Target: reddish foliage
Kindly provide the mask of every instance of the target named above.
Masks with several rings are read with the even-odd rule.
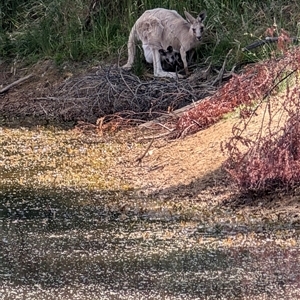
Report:
[[[229,159],[225,162],[224,167],[241,189],[245,190],[262,191],[267,191],[276,188],[290,188],[300,183],[300,114],[300,80],[299,76],[300,64],[300,49],[288,53],[284,59],[276,62],[277,65],[283,66],[281,74],[275,74],[279,83],[282,79],[294,75],[291,81],[286,80],[286,90],[280,101],[273,103],[270,97],[266,102],[261,102],[260,106],[265,105],[264,116],[262,123],[255,136],[251,139],[243,135],[251,119],[243,120],[233,128],[233,137],[222,147],[229,155]],[[290,60],[290,64],[285,63]]]
[[[218,120],[225,114],[242,104],[250,104],[255,99],[262,97],[268,91],[270,86],[274,83],[274,79],[273,75],[275,71],[279,72],[279,70],[273,70],[268,67],[267,63],[263,63],[255,66],[247,68],[242,74],[238,75],[234,74],[230,81],[221,88],[215,95],[208,99],[201,102],[194,108],[185,113],[179,120],[176,127],[176,132],[178,133],[178,137],[184,135],[194,133],[214,123]]]
[[[280,36],[278,38],[278,49],[280,49],[284,53],[288,51],[288,48],[292,40],[290,37],[290,35],[286,31],[282,29],[281,32]]]
[[[285,53],[283,57],[269,60],[248,68],[241,75],[236,75],[210,99],[204,101],[181,117],[177,125],[178,136],[196,132],[210,125],[220,119],[224,113],[232,111],[236,107],[242,104],[244,108],[241,113],[242,119],[233,129],[233,137],[223,146],[223,151],[227,152],[229,158],[223,166],[242,189],[251,190],[269,190],[275,187],[290,187],[300,183],[300,80],[299,76],[300,64],[300,49],[296,48]],[[251,139],[243,135],[251,119],[260,107],[265,107],[264,119],[255,136]],[[281,100],[276,103],[277,110],[273,110],[274,104],[269,96],[284,82],[285,92]],[[257,108],[253,111],[253,100],[260,101]]]
[[[289,46],[292,41],[292,40],[288,32],[283,29],[281,29],[279,34],[278,37],[277,49],[283,53],[287,52]],[[277,28],[276,26],[272,26],[266,30],[266,36],[274,37],[275,36],[277,32]]]
[[[255,142],[236,136],[225,146],[229,152],[230,156],[224,165],[228,172],[242,190],[246,190],[265,191],[280,187],[290,187],[294,186],[300,182],[300,131],[299,116],[294,114],[285,124],[282,130],[281,136],[277,136],[279,132],[273,133],[265,137],[258,138]],[[248,148],[246,152],[240,151],[236,143],[246,146]]]
[[[209,126],[217,121],[226,113],[231,111],[236,107],[242,104],[248,105],[255,99],[266,97],[272,90],[272,86],[276,85],[276,82],[281,79],[284,72],[290,68],[294,69],[298,68],[300,58],[299,49],[288,52],[287,49],[291,42],[288,32],[282,29],[278,38],[277,49],[286,55],[282,58],[275,58],[261,63],[245,69],[243,73],[238,75],[234,74],[230,81],[226,84],[212,97],[203,101],[194,108],[184,114],[179,120],[176,126],[176,133],[177,137],[184,135],[191,134]],[[272,37],[276,30],[275,26],[267,29],[266,33]]]

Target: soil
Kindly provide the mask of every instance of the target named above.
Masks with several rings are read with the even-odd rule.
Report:
[[[300,215],[300,208],[299,201],[300,192],[297,188],[292,191],[275,191],[267,195],[241,194],[221,166],[226,159],[226,155],[221,150],[221,143],[226,141],[232,135],[232,126],[240,119],[236,113],[228,118],[221,120],[216,124],[195,134],[181,139],[173,140],[157,137],[166,131],[163,127],[157,129],[140,127],[121,130],[113,136],[127,144],[128,149],[123,156],[118,158],[119,163],[114,172],[126,180],[136,189],[148,194],[164,197],[172,198],[173,200],[187,198],[193,201],[202,201],[221,204],[242,211],[250,208],[252,212],[264,210],[271,213],[277,213],[297,223]],[[28,74],[33,73],[34,77],[12,88],[8,92],[0,94],[0,111],[5,111],[0,122],[12,127],[19,126],[31,126],[42,125],[32,121],[31,116],[23,116],[17,113],[25,106],[36,106],[34,99],[44,96],[57,87],[67,78],[87,71],[83,65],[66,65],[58,68],[50,61],[45,61],[32,66],[10,66],[2,64],[3,71],[0,75],[0,89]],[[261,126],[263,113],[258,111],[249,128],[247,134],[251,134]],[[151,142],[150,150],[146,150]],[[158,136],[152,140],[152,136]]]

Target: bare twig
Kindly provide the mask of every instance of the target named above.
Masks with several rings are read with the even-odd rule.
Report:
[[[173,132],[165,132],[167,133],[163,133],[158,135],[152,136],[154,135],[150,136],[144,137],[138,139],[138,141],[149,140],[149,139],[153,140],[155,139],[159,139],[163,137],[165,137],[171,134]]]
[[[0,90],[0,94],[5,92],[9,90],[11,88],[25,81],[33,76],[33,74],[30,74],[26,76],[19,79],[8,85]]]
[[[212,85],[216,85],[218,83],[220,85],[222,81],[224,75],[225,69],[227,63],[228,57],[232,51],[232,49],[230,49],[225,58],[221,69],[219,72],[219,73],[217,77],[213,82]]]
[[[141,163],[143,158],[145,157],[148,152],[154,141],[154,137],[150,142],[143,154],[136,159],[136,163],[137,161],[139,165]]]

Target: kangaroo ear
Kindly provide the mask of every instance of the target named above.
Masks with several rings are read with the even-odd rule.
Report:
[[[167,51],[170,53],[174,52],[173,51],[173,47],[172,46],[168,46]]]
[[[196,19],[189,13],[186,11],[184,11],[185,16],[188,22],[193,23],[194,23]]]
[[[198,20],[201,22],[205,20],[206,16],[206,11],[204,11],[200,12],[200,14],[198,16]]]

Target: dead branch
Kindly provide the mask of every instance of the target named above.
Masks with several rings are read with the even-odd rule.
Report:
[[[227,63],[228,57],[232,51],[232,49],[230,49],[225,58],[221,69],[216,79],[213,81],[213,85],[216,85],[218,82],[219,87],[221,83],[224,76],[225,68]]]
[[[150,136],[144,137],[138,139],[138,141],[148,140],[151,139],[151,140],[158,139],[169,136],[172,132],[165,132],[167,133],[163,133],[158,135],[152,136],[154,135]]]
[[[145,157],[148,152],[154,141],[154,137],[150,142],[143,154],[136,159],[136,163],[137,161],[139,165],[141,163],[143,158]]]
[[[267,38],[256,41],[249,45],[243,48],[242,51],[249,51],[255,48],[262,46],[266,44],[269,44],[278,42],[279,37],[265,37]],[[294,44],[295,43],[299,42],[299,39],[296,37],[292,37],[291,40]]]
[[[155,119],[139,125],[139,127],[143,127],[146,128],[150,127],[154,125],[160,125],[160,122],[166,122],[168,119],[177,120],[179,119],[181,115],[182,115],[189,110],[195,108],[200,102],[204,100],[204,99],[201,99],[183,107],[178,109],[174,111],[169,112],[168,114],[164,114],[159,117]],[[172,131],[170,130],[172,129],[168,128],[169,131]],[[207,99],[210,97],[206,97],[208,98],[204,98]]]
[[[20,103],[10,103],[1,109],[1,113],[14,115],[17,108],[19,115],[33,115],[37,118],[54,122],[76,122],[83,121],[91,124],[95,124],[99,118],[105,117],[104,123],[110,122],[115,119],[124,121],[118,124],[125,124],[125,120],[130,120],[131,124],[138,124],[147,122],[158,118],[164,114],[168,116],[164,120],[171,121],[172,124],[168,124],[170,130],[174,129],[178,111],[176,110],[181,109],[185,110],[189,108],[183,108],[189,105],[194,106],[197,101],[212,95],[217,91],[218,87],[212,84],[217,76],[221,77],[205,64],[197,67],[189,78],[179,80],[155,78],[148,79],[144,77],[140,78],[131,72],[125,72],[116,66],[112,65],[95,68],[88,73],[69,78],[53,90],[47,94],[38,95],[32,99],[31,105]],[[229,73],[224,71],[223,77],[224,79]]]
[[[33,74],[30,74],[26,76],[19,79],[8,85],[0,90],[0,94],[5,92],[9,90],[11,88],[25,81],[33,76]]]

